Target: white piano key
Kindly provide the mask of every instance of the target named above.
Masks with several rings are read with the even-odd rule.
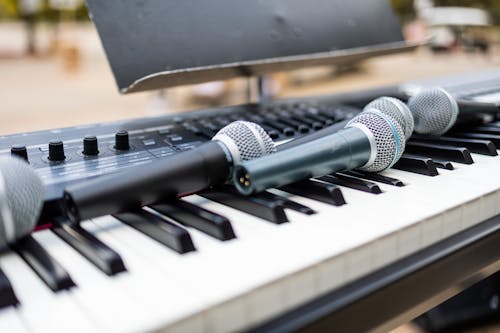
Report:
[[[145,307],[135,299],[130,291],[133,287],[128,278],[126,272],[109,277],[96,268],[72,248],[54,235],[50,230],[34,233],[35,238],[66,268],[78,286],[72,293],[82,308],[96,323],[105,332],[134,332],[148,329],[150,321],[149,311],[145,311]]]
[[[0,332],[19,333],[27,333],[29,332],[23,322],[22,318],[19,314],[17,309],[11,307],[0,310]]]
[[[121,255],[127,267],[129,278],[133,280],[135,288],[131,291],[135,297],[139,297],[147,306],[153,317],[152,328],[157,329],[168,325],[196,312],[197,308],[201,305],[200,300],[186,297],[184,295],[196,294],[196,290],[190,286],[185,286],[184,279],[178,277],[179,273],[157,265],[149,257],[134,249],[138,244],[136,239],[141,239],[142,234],[111,217],[105,217],[83,222],[83,227],[102,241],[111,246]],[[196,331],[203,332],[204,323],[200,315],[184,322],[183,327],[197,328]],[[146,239],[142,239],[141,244],[148,243]],[[136,232],[138,237],[134,238]],[[166,264],[170,264],[167,259]]]
[[[1,256],[0,261],[5,272],[11,282],[20,302],[18,309],[20,317],[26,321],[26,326],[33,332],[84,332],[95,331],[96,328],[91,321],[82,311],[78,304],[75,300],[72,292],[63,291],[56,293],[52,292],[24,262],[17,254],[9,253]]]

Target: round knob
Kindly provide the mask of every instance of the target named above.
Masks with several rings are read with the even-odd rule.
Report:
[[[12,156],[16,156],[28,161],[28,155],[26,146],[20,145],[13,145],[11,148],[11,154]]]
[[[48,159],[51,161],[57,162],[58,161],[62,161],[66,159],[64,152],[64,146],[62,141],[50,141],[49,144],[49,155]]]
[[[123,130],[118,132],[115,134],[115,144],[114,148],[118,150],[129,150],[130,148],[129,139],[129,135],[127,131]]]
[[[83,154],[86,155],[90,156],[94,156],[99,154],[98,145],[98,141],[96,137],[94,136],[85,136],[83,140]]]

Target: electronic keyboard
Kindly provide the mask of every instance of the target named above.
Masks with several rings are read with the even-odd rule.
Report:
[[[46,188],[44,210],[36,231],[12,246],[0,256],[0,332],[129,332],[146,331],[199,332],[223,332],[266,329],[267,323],[346,286],[481,225],[500,214],[500,160],[497,149],[500,145],[500,118],[486,123],[472,123],[454,128],[443,137],[412,136],[402,158],[394,167],[379,174],[352,171],[333,174],[266,191],[250,197],[241,196],[232,187],[225,185],[169,202],[161,202],[138,210],[71,224],[61,212],[58,203],[65,186],[136,165],[146,164],[196,146],[208,140],[223,126],[240,119],[258,122],[276,142],[283,142],[350,119],[360,112],[360,101],[378,97],[380,90],[358,93],[352,101],[345,94],[274,101],[265,105],[251,104],[151,118],[10,135],[0,137],[0,154],[24,156],[43,179]],[[463,77],[464,87],[482,87],[484,94],[476,89],[471,95],[461,94],[461,98],[482,99],[500,92],[498,70]],[[382,90],[397,95],[403,90],[428,83],[414,83]],[[447,78],[439,84],[459,91],[460,78]]]

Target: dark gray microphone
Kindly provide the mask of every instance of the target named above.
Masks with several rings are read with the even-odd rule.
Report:
[[[475,119],[486,114],[496,114],[499,110],[496,105],[489,103],[484,103],[472,101],[457,100],[445,90],[441,88],[432,88],[421,91],[409,98],[408,105],[413,115],[415,122],[415,132],[420,134],[435,135],[441,135],[445,133],[459,121],[467,121],[471,119]]]
[[[106,175],[84,182],[68,186],[64,192],[63,206],[71,220],[75,222],[105,215],[118,213],[141,207],[165,200],[198,192],[211,186],[223,183],[232,178],[234,165],[246,160],[253,159],[274,152],[276,149],[273,141],[260,126],[254,123],[242,121],[236,121],[226,126],[217,133],[212,140],[197,147],[144,165],[128,168],[116,173]]]
[[[345,170],[360,169],[371,172],[378,172],[390,167],[398,161],[405,149],[405,137],[403,129],[393,118],[386,115],[375,109],[368,109],[350,120],[345,128],[336,133],[253,160],[243,162],[237,166],[234,175],[233,182],[239,192],[247,195],[270,188],[283,186],[300,180]]]
[[[32,168],[22,159],[11,157],[0,157],[0,248],[4,248],[8,243],[12,243],[32,232],[37,222],[40,215],[44,196],[44,188],[41,180]]]

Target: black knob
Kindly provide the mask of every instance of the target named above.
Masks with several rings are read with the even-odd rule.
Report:
[[[98,145],[98,141],[96,137],[94,136],[85,136],[83,142],[83,154],[85,155],[94,156],[99,154]]]
[[[49,144],[49,155],[48,159],[51,161],[57,162],[58,161],[62,161],[66,159],[64,152],[64,146],[62,141],[50,141]]]
[[[115,134],[115,144],[114,148],[118,150],[129,150],[130,148],[129,139],[129,135],[127,131],[123,130],[118,132]]]
[[[11,148],[11,155],[19,157],[27,161],[28,161],[28,155],[26,146],[18,145],[13,145]]]

